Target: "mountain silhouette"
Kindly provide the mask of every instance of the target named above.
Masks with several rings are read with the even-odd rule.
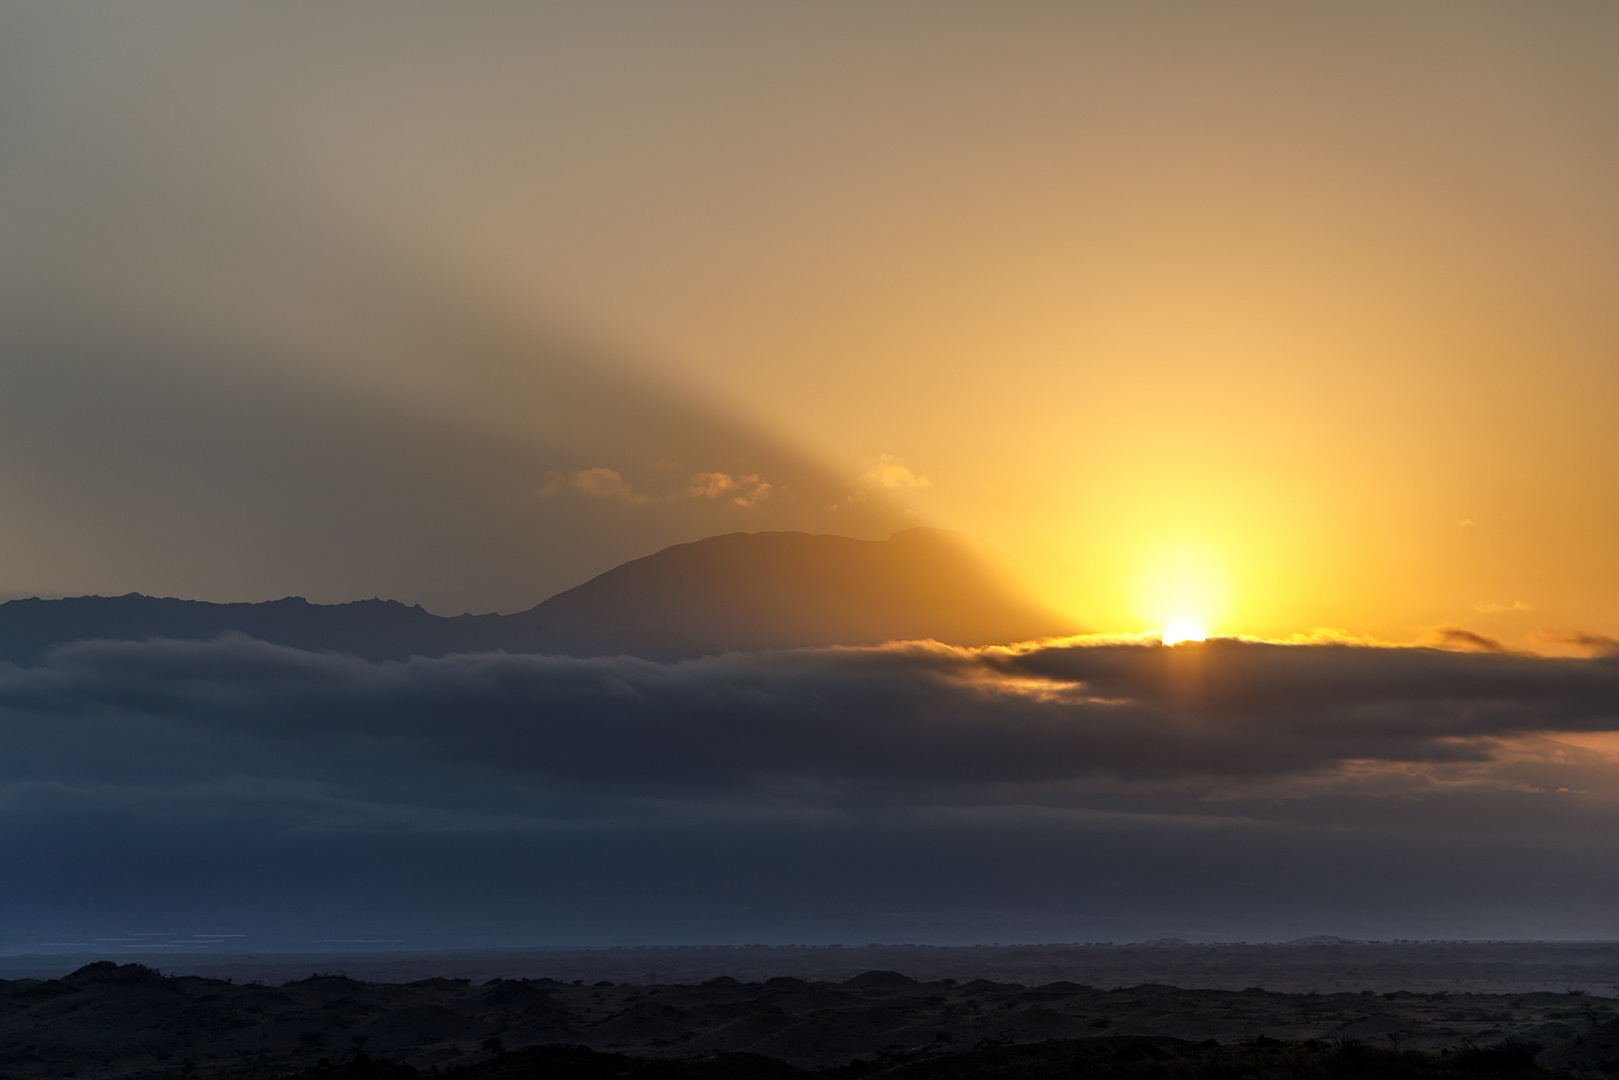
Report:
[[[674,546],[622,565],[519,614],[442,616],[386,599],[323,606],[295,597],[261,603],[213,603],[138,595],[17,600],[0,605],[0,657],[20,664],[36,661],[52,646],[78,640],[210,639],[234,632],[275,644],[310,650],[344,652],[375,660],[494,650],[579,656],[631,655],[664,660],[718,653],[929,638],[958,646],[1004,643],[1075,632],[1072,624],[1022,597],[964,535],[918,527],[879,541],[787,532],[729,534]]]

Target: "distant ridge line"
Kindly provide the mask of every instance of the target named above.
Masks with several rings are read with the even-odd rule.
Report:
[[[941,530],[911,528],[880,542],[794,532],[732,533],[671,547],[626,563],[517,614],[434,615],[418,605],[377,598],[322,605],[294,595],[271,601],[222,603],[134,594],[44,600],[36,597],[0,603],[0,659],[23,664],[38,662],[51,648],[80,640],[210,640],[232,633],[310,651],[349,653],[372,661],[495,651],[582,656],[627,655],[669,660],[727,652],[833,645],[860,645],[928,638],[955,645],[995,644],[1073,633],[1075,626],[1021,596],[969,539]]]

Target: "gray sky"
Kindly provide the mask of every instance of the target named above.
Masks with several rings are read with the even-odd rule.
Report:
[[[885,505],[892,478],[856,461],[842,473],[749,421],[720,409],[685,377],[565,319],[538,290],[491,289],[492,265],[472,266],[453,250],[485,207],[470,183],[502,172],[500,130],[468,131],[493,88],[470,86],[438,113],[424,104],[480,68],[426,9],[406,11],[380,40],[363,11],[156,8],[100,12],[11,7],[3,138],[12,149],[0,181],[0,226],[6,234],[0,493],[8,508],[0,533],[0,591],[13,595],[142,592],[225,600],[297,594],[328,602],[381,594],[447,612],[524,608],[595,573],[668,544],[722,532],[791,527],[878,537],[915,519]],[[418,138],[477,138],[481,164],[447,147],[412,146],[405,162],[363,143],[406,114]],[[486,122],[524,133],[531,108],[567,120],[554,89],[523,75],[526,102],[505,100]],[[500,44],[510,13],[470,16],[467,32],[509,64],[522,59]],[[458,193],[428,220],[407,199],[445,199],[443,169],[456,161]],[[414,60],[442,49],[442,70],[418,71]]]

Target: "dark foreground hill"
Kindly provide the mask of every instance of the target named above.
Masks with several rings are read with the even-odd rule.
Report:
[[[698,985],[590,985],[541,979],[486,982],[436,978],[405,984],[368,983],[339,976],[314,976],[277,986],[164,976],[148,968],[100,962],[58,979],[0,982],[0,1071],[9,1077],[206,1078],[459,1076],[471,1080],[622,1078],[626,1080],[861,1078],[872,1076],[925,1080],[1036,1077],[1288,1077],[1601,1076],[1619,1057],[1619,1023],[1612,1000],[1551,993],[1520,995],[1309,994],[1184,990],[1157,984],[1105,991],[1063,981],[1035,987],[984,980],[919,982],[894,971],[871,971],[835,984],[778,977],[752,984],[719,977]]]
[[[587,656],[625,654],[664,659],[724,652],[929,638],[960,646],[1003,643],[1074,632],[1072,625],[1022,598],[964,538],[938,530],[913,528],[880,542],[802,533],[731,534],[675,546],[616,568],[519,614],[443,617],[393,601],[373,600],[336,605],[311,604],[300,598],[230,605],[141,595],[19,600],[0,605],[0,658],[27,664],[54,645],[78,640],[209,639],[233,632],[300,649],[344,652],[376,660],[495,650]]]

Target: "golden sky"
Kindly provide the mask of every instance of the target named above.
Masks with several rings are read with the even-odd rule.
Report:
[[[1218,632],[1279,636],[1325,627],[1409,642],[1444,624],[1543,648],[1568,631],[1619,635],[1619,199],[1619,10],[1594,4],[1389,4],[1332,7],[1273,4],[401,7],[152,8],[140,14],[12,12],[7,124],[13,146],[0,213],[15,241],[4,275],[17,310],[199,342],[200,369],[266,371],[409,408],[482,437],[561,448],[522,481],[535,507],[488,518],[559,570],[508,590],[452,574],[322,575],[307,547],[198,572],[198,560],[62,547],[90,530],[18,468],[68,468],[73,447],[11,451],[7,491],[56,524],[0,532],[6,592],[142,589],[249,599],[277,589],[340,600],[344,581],[441,608],[518,606],[660,544],[738,528],[800,528],[874,536],[911,521],[973,532],[1006,554],[1038,593],[1096,631],[1141,631],[1189,616]],[[681,450],[513,403],[566,396],[513,359],[494,365],[410,331],[422,293],[519,342],[557,335],[591,344],[576,369],[686,410],[637,429],[727,431],[726,451]],[[551,511],[565,496],[613,504],[619,547]],[[722,512],[671,517],[682,496]]]

